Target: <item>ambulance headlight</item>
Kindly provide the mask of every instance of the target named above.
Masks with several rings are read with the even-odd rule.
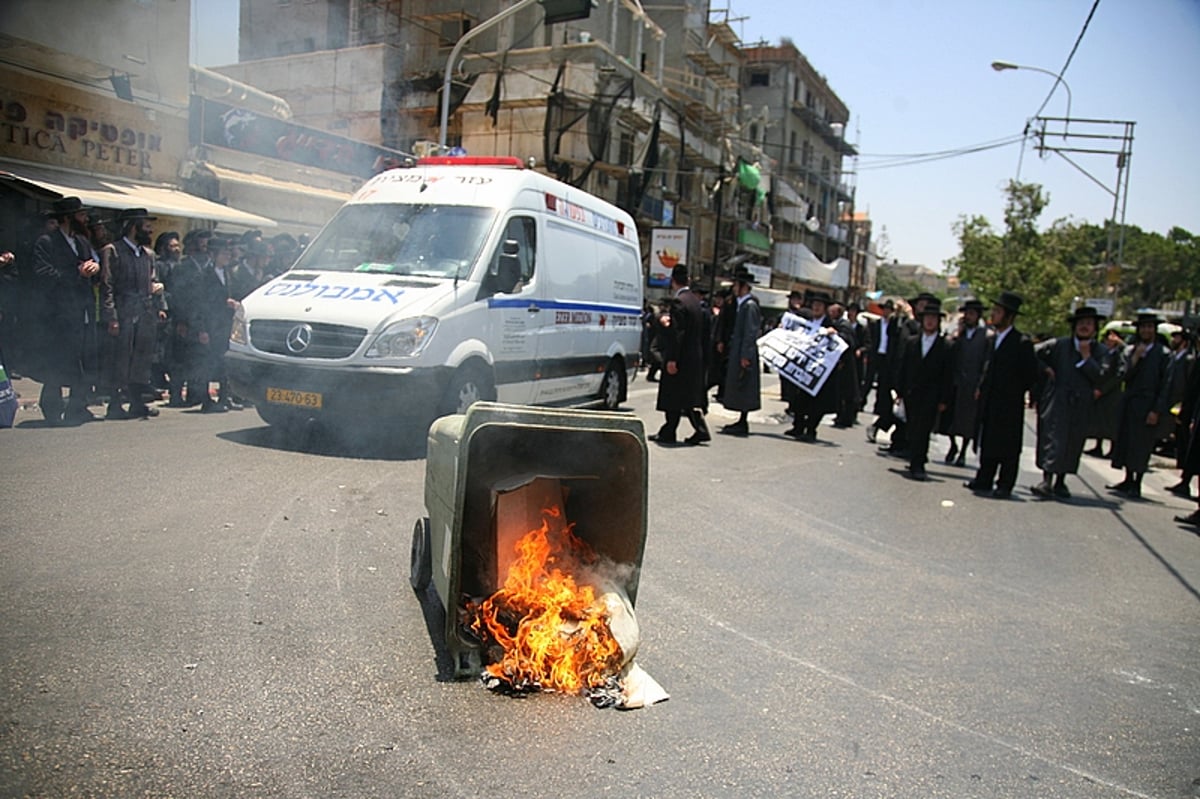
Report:
[[[422,316],[400,320],[390,325],[376,337],[366,352],[364,357],[373,358],[413,357],[420,353],[433,335],[438,321],[435,317]]]
[[[248,342],[246,320],[244,310],[240,302],[235,310],[230,336],[230,341],[237,344],[246,345]]]

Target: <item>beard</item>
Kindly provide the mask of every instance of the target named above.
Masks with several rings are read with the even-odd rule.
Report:
[[[152,238],[152,234],[150,231],[143,229],[137,229],[135,232],[134,242],[143,246],[149,246]]]

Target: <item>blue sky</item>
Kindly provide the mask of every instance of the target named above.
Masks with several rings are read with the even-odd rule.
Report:
[[[871,170],[872,155],[920,153],[961,148],[1018,134],[1052,88],[1055,78],[1035,71],[992,71],[992,60],[1060,71],[1095,0],[864,0],[858,3],[763,0],[730,0],[712,5],[728,11],[731,27],[748,43],[790,38],[852,111],[846,137],[858,145],[857,208],[871,213],[877,235],[885,225],[892,258],[938,268],[958,251],[952,227],[958,216],[981,214],[1001,226],[1004,185],[1020,171],[1020,179],[1042,184],[1051,198],[1043,222],[1065,217],[1100,224],[1112,214],[1113,196],[1058,156],[1039,157],[1031,148],[1020,159],[1020,144],[915,166]],[[1176,225],[1200,234],[1200,88],[1200,0],[1102,0],[1064,77],[1071,90],[1071,117],[1136,122],[1130,167],[1126,222],[1161,233]],[[209,66],[236,61],[237,0],[193,0],[193,62]],[[1118,177],[1114,156],[1072,155],[1074,161],[1110,189]],[[1066,117],[1067,93],[1060,86],[1042,114]]]

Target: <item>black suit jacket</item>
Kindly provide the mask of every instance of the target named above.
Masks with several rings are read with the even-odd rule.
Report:
[[[989,348],[980,383],[980,406],[978,412],[979,439],[981,456],[1003,459],[1018,457],[1022,446],[1026,395],[1036,385],[1039,370],[1032,343],[1029,338],[1014,327],[1008,331],[999,347],[993,343]]]
[[[938,415],[938,403],[948,403],[952,392],[952,350],[944,337],[939,334],[926,354],[922,354],[921,337],[920,333],[908,342],[903,355],[899,387],[904,400],[909,423],[915,425],[922,424],[932,426]]]

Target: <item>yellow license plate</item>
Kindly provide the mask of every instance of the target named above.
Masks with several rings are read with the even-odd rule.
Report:
[[[266,392],[266,398],[268,402],[310,408],[319,409],[323,407],[323,397],[321,393],[300,391],[271,387],[267,387]]]

